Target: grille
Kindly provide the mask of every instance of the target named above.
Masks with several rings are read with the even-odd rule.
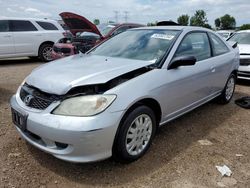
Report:
[[[54,95],[49,94],[42,92],[39,90],[35,88],[31,87],[26,84],[24,85],[23,85],[20,91],[20,97],[22,101],[23,101],[26,106],[37,109],[42,110],[46,109],[51,103],[59,99],[58,98],[58,97]]]
[[[54,46],[53,49],[56,53],[63,53],[67,54],[71,52],[71,49],[69,48],[61,48]]]
[[[240,59],[240,65],[242,66],[246,66],[250,65],[250,59]]]

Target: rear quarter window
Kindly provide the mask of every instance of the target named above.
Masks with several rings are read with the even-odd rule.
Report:
[[[210,38],[211,40],[213,52],[213,55],[216,56],[224,54],[228,52],[229,52],[229,48],[226,45],[220,38],[215,35],[211,33],[209,33]]]
[[[37,31],[37,29],[30,21],[18,20],[11,20],[9,21],[10,25],[10,30],[15,32],[30,31]]]
[[[36,23],[45,30],[58,30],[58,29],[54,24],[47,22],[37,21]]]

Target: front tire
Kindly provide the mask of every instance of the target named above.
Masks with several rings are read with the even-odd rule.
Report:
[[[228,79],[226,83],[225,87],[221,94],[218,98],[218,103],[222,104],[226,104],[230,102],[233,96],[235,88],[236,80],[236,76],[233,74],[231,74]]]
[[[156,121],[154,112],[150,108],[146,106],[140,106],[136,108],[126,116],[123,122],[121,122],[120,128],[114,144],[113,152],[113,156],[116,161],[123,162],[131,162],[136,160],[143,156],[146,152],[150,146],[156,131]]]
[[[47,62],[52,61],[52,51],[53,45],[49,43],[44,43],[46,44],[43,44],[40,46],[38,54],[39,54],[39,58],[44,62]]]

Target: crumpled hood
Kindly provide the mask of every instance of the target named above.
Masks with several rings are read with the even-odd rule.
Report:
[[[48,93],[60,95],[66,94],[71,88],[78,86],[97,84],[105,83],[114,78],[118,76],[148,65],[153,63],[148,61],[132,60],[128,59],[107,57],[101,56],[89,55],[85,55],[81,54],[61,59],[41,66],[32,71],[32,72],[26,79],[26,83]]]
[[[239,50],[241,55],[242,54],[249,54],[250,56],[250,45],[244,44],[238,44]]]

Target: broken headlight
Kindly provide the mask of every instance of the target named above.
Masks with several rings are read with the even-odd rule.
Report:
[[[98,114],[102,112],[115,100],[116,96],[117,95],[89,95],[87,96],[79,96],[66,99],[63,101],[61,103],[53,112],[53,114],[59,115],[72,116],[92,116]]]

